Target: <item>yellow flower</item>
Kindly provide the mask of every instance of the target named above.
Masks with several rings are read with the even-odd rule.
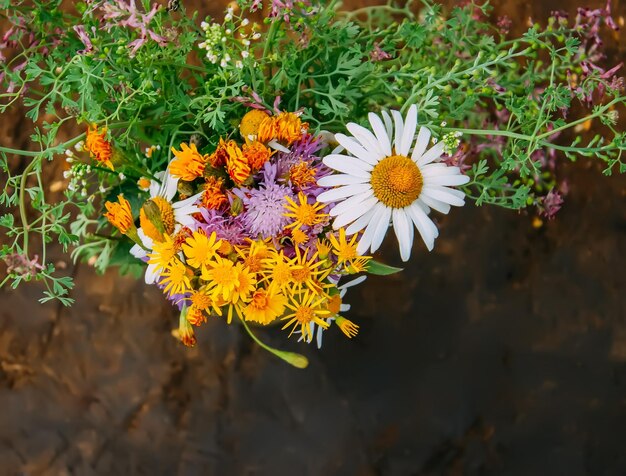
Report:
[[[346,271],[350,274],[356,274],[367,271],[367,265],[369,261],[372,257],[370,256],[360,256],[345,263],[345,267]]]
[[[238,285],[237,283],[229,300],[234,304],[238,303],[239,301],[248,302],[251,294],[255,289],[257,280],[253,273],[241,263],[237,263],[235,267],[237,271]]]
[[[221,310],[219,306],[217,306],[215,302],[208,293],[201,289],[202,290],[195,290],[190,294],[191,305],[188,312],[187,319],[193,325],[198,326],[206,321],[206,317],[203,311],[210,312],[211,307],[218,315],[221,315]]]
[[[287,228],[294,228],[298,229],[302,226],[307,226],[311,227],[324,221],[329,216],[327,214],[319,212],[327,205],[317,202],[312,205],[308,203],[308,198],[304,193],[300,192],[298,195],[298,203],[294,202],[290,197],[285,196],[285,198],[288,203],[284,205],[287,211],[283,215],[294,220],[291,224],[287,225]]]
[[[309,237],[308,235],[301,230],[297,228],[296,228],[292,230],[291,236],[293,243],[297,246],[303,245],[304,244],[308,241]]]
[[[208,156],[201,155],[198,151],[195,144],[192,143],[190,148],[186,143],[181,143],[180,146],[182,150],[178,151],[173,147],[170,149],[176,158],[170,163],[170,173],[173,177],[181,179],[185,181],[192,181],[203,175],[204,169],[208,160]]]
[[[192,276],[191,270],[183,263],[178,259],[174,257],[167,267],[165,267],[161,273],[161,283],[165,285],[163,292],[170,295],[175,294],[182,294],[191,290],[190,276]]]
[[[111,145],[106,139],[107,128],[104,126],[100,132],[94,123],[93,125],[89,126],[87,131],[85,143],[85,148],[90,154],[90,156],[98,162],[106,166],[112,170],[115,170],[111,161],[113,153]]]
[[[148,265],[154,265],[155,270],[162,269],[168,267],[176,256],[176,252],[177,252],[175,243],[167,234],[162,242],[154,242],[152,252],[148,254]]]
[[[244,115],[239,126],[240,132],[243,138],[247,141],[254,141],[258,135],[260,125],[266,118],[270,117],[267,113],[261,110],[256,109],[252,109]]]
[[[331,246],[328,240],[324,239],[320,240],[321,239],[317,239],[316,244],[318,255],[321,260],[325,260],[328,256],[330,252],[331,248]]]
[[[224,301],[229,301],[237,286],[239,286],[239,270],[235,267],[234,262],[216,255],[215,261],[210,263],[210,267],[202,269],[202,279],[207,281],[207,285],[211,290],[211,295],[215,298],[221,297]]]
[[[134,230],[135,228],[131,210],[130,204],[121,193],[118,197],[118,202],[113,202],[107,201],[105,204],[107,211],[104,215],[110,223],[114,226],[123,234],[127,234],[130,230]]]
[[[241,257],[243,265],[247,267],[252,273],[258,273],[262,271],[263,267],[263,261],[268,257],[270,252],[267,244],[267,240],[259,240],[255,241],[248,239],[250,245],[246,247],[235,247],[236,253]]]
[[[212,232],[209,238],[203,231],[195,231],[193,234],[182,246],[183,251],[187,259],[187,263],[194,268],[207,267],[209,263],[217,254],[218,249],[221,247],[222,241],[216,239],[216,233]]]
[[[342,332],[349,338],[356,336],[358,332],[359,326],[355,324],[351,321],[340,316],[338,316],[335,321],[335,322],[339,327]]]
[[[314,293],[307,290],[303,293],[292,296],[290,300],[286,305],[292,312],[284,316],[281,320],[287,321],[282,328],[283,330],[291,326],[292,327],[289,336],[299,327],[302,335],[305,340],[310,340],[312,336],[309,323],[313,322],[326,330],[329,326],[328,319],[330,312],[322,307],[326,297],[319,297]]]
[[[266,325],[270,323],[283,313],[287,300],[285,296],[276,291],[275,286],[271,286],[267,289],[261,288],[256,289],[253,294],[249,304],[243,310],[244,320],[256,322],[262,325]]]
[[[358,233],[354,234],[349,242],[347,241],[345,228],[339,228],[339,240],[332,232],[328,237],[333,247],[333,251],[337,258],[339,265],[347,261],[356,259],[359,256],[357,252],[357,241]]]
[[[318,256],[317,252],[307,261],[306,253],[302,253],[296,246],[296,256],[294,259],[291,275],[293,283],[292,292],[300,292],[304,286],[312,292],[316,294],[320,294],[324,286],[321,282],[329,275],[332,270],[329,266],[328,262],[324,260],[318,260]]]
[[[297,269],[295,265],[295,259],[290,259],[284,256],[283,249],[279,252],[273,251],[270,257],[264,260],[263,280],[268,282],[277,287],[281,290],[285,290],[288,286],[292,284],[294,280],[292,274],[293,271]]]

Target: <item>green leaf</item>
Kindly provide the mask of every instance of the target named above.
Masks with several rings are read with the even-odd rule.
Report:
[[[394,274],[403,271],[403,268],[393,267],[377,261],[375,260],[370,260],[368,264],[366,269],[368,273],[375,275],[379,275],[384,276]]]

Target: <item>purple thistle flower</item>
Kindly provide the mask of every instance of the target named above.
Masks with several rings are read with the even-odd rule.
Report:
[[[284,215],[284,205],[286,201],[285,197],[295,198],[290,187],[276,183],[276,167],[266,162],[264,169],[264,181],[259,189],[240,189],[238,194],[242,199],[245,211],[240,215],[245,229],[249,230],[251,236],[256,238],[259,234],[263,239],[273,237],[281,233],[289,221]]]
[[[240,215],[234,217],[229,215],[225,216],[221,215],[218,211],[201,208],[200,213],[205,221],[197,221],[197,226],[203,230],[208,234],[215,232],[218,239],[225,240],[234,245],[241,245],[249,235],[246,231]]]

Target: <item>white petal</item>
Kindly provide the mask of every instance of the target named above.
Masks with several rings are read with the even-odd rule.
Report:
[[[364,148],[374,154],[378,160],[383,157],[384,153],[378,141],[372,132],[365,128],[357,124],[353,123],[349,123],[345,126],[351,134],[361,143]]]
[[[370,196],[372,193],[370,184],[365,183],[363,184],[357,184],[347,185],[332,189],[324,192],[320,194],[317,198],[318,201],[323,203],[328,202],[333,202],[346,197],[351,197],[360,194],[364,192],[370,191]]]
[[[436,144],[417,160],[417,165],[421,167],[439,158],[443,152],[444,146],[446,145],[442,142],[444,141],[440,141]]]
[[[146,270],[145,277],[145,283],[148,284],[153,284],[156,280],[159,275],[159,272],[160,268],[159,266],[158,268],[156,264],[149,264]]]
[[[439,212],[444,214],[448,214],[451,208],[449,204],[442,202],[425,194],[421,194],[418,201],[422,201],[425,205]]]
[[[370,247],[372,239],[377,228],[381,218],[385,211],[385,207],[382,203],[378,202],[375,207],[374,213],[361,238],[358,244],[357,248],[357,252],[362,255],[365,254]]]
[[[364,214],[370,209],[378,202],[377,198],[372,196],[364,201],[357,207],[351,209],[342,214],[337,216],[333,223],[333,228],[338,229],[356,220]]]
[[[149,193],[151,198],[155,198],[155,197],[159,196],[159,192],[161,187],[161,183],[155,180],[150,180]]]
[[[423,187],[421,195],[426,195],[442,202],[447,203],[451,205],[458,206],[462,206],[465,204],[464,200],[464,196],[463,192],[457,190],[451,189],[441,186],[434,185],[432,186],[425,186]]]
[[[404,129],[403,118],[399,111],[395,110],[392,110],[391,113],[394,120],[395,127],[394,148],[397,154],[401,143],[402,136]]]
[[[356,158],[342,155],[331,155],[326,156],[323,160],[323,163],[332,168],[340,172],[346,173],[355,176],[366,178],[371,177],[369,172],[374,168],[370,165]]]
[[[379,116],[373,113],[369,113],[368,116],[370,123],[378,141],[383,153],[389,157],[392,153],[391,148],[390,137],[387,132],[383,123]]]
[[[186,213],[179,213],[175,212],[174,217],[176,222],[179,223],[184,226],[189,227],[193,227],[195,223],[195,219],[190,215],[199,211],[200,210],[196,207],[192,207],[195,209],[188,214]]]
[[[417,106],[413,103],[409,108],[406,118],[402,135],[399,148],[398,150],[400,155],[408,156],[410,148],[413,143],[413,139],[415,135],[415,131],[417,124]]]
[[[362,275],[347,282],[337,287],[341,291],[340,295],[342,298],[344,294],[345,295],[347,288],[358,285],[367,279],[367,275]]]
[[[321,349],[322,345],[322,341],[323,335],[324,330],[322,326],[318,326],[317,334],[316,338],[317,337],[316,341],[318,349]],[[314,324],[312,321],[311,324]]]
[[[414,149],[412,155],[412,160],[417,161],[424,153],[428,145],[431,136],[431,132],[428,128],[424,127],[420,127]]]
[[[386,110],[382,110],[381,112],[387,135],[390,139],[392,138],[393,130],[393,125],[391,117],[389,114]]]
[[[460,170],[458,167],[448,166],[444,163],[438,162],[434,162],[420,168],[421,172],[424,177],[428,177],[446,175],[456,175],[460,174]]]
[[[351,235],[363,229],[369,222],[372,217],[375,210],[376,209],[372,208],[369,210],[359,218],[356,220],[346,228],[346,235],[350,236]]]
[[[317,181],[317,185],[324,187],[331,187],[335,186],[355,184],[360,183],[365,183],[368,179],[361,177],[357,177],[347,174],[336,174],[322,177]]]
[[[279,152],[289,153],[291,152],[288,148],[282,145],[277,141],[274,139],[267,143],[267,145],[276,150],[281,151]]]
[[[434,241],[437,235],[437,230],[434,224],[426,215],[420,207],[415,203],[404,209],[412,220],[421,236],[429,251],[431,251],[434,247]]]
[[[339,133],[336,136],[337,141],[350,153],[356,157],[369,164],[374,165],[378,162],[378,154],[371,152],[363,147],[354,139]]]
[[[385,207],[385,210],[381,218],[375,231],[372,239],[371,248],[372,253],[376,251],[381,245],[386,234],[388,230],[391,218],[392,213],[392,209],[388,207]]]
[[[179,179],[171,176],[168,169],[165,174],[163,182],[160,191],[158,195],[164,198],[169,202],[171,202],[177,191],[177,186]]]
[[[352,208],[359,207],[361,203],[373,195],[371,188],[363,192],[355,194],[340,203],[339,203],[332,208],[329,213],[330,216],[337,216],[346,212]]]
[[[412,244],[411,234],[409,230],[409,226],[412,226],[407,219],[408,218],[404,209],[393,209],[393,225],[396,236],[398,240],[401,257],[402,261],[407,261],[410,256]]]
[[[136,258],[143,258],[147,256],[147,252],[140,246],[136,244],[129,250],[130,254]]]
[[[172,203],[172,207],[174,210],[181,209],[194,204],[199,200],[201,199],[203,192],[202,192],[188,198],[184,200],[179,201],[175,203]]]
[[[451,174],[445,175],[441,174],[441,175],[430,177],[424,177],[424,183],[428,185],[455,186],[463,185],[469,182],[469,177],[465,175],[455,174]]]

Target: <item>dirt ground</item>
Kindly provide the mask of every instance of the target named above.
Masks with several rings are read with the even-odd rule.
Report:
[[[0,475],[387,475],[626,475],[626,229],[626,180],[623,176],[603,177],[597,164],[585,160],[562,167],[572,192],[555,220],[536,230],[529,215],[493,208],[464,207],[439,222],[441,233],[433,253],[416,246],[412,260],[402,275],[370,279],[347,296],[353,307],[350,317],[362,326],[358,337],[350,341],[333,331],[326,334],[323,351],[286,341],[283,334],[270,329],[259,333],[268,343],[305,353],[312,363],[306,371],[294,369],[261,350],[236,327],[214,320],[199,330],[197,348],[187,349],[169,336],[177,318],[158,290],[112,272],[100,277],[86,264],[67,269],[76,279],[74,308],[36,304],[41,289],[25,285],[16,292],[0,292]],[[545,18],[551,9],[568,7],[564,0],[550,3],[494,2],[519,22],[531,15]],[[393,258],[398,254],[391,239],[382,255]],[[623,56],[623,50],[614,49],[614,57]]]

